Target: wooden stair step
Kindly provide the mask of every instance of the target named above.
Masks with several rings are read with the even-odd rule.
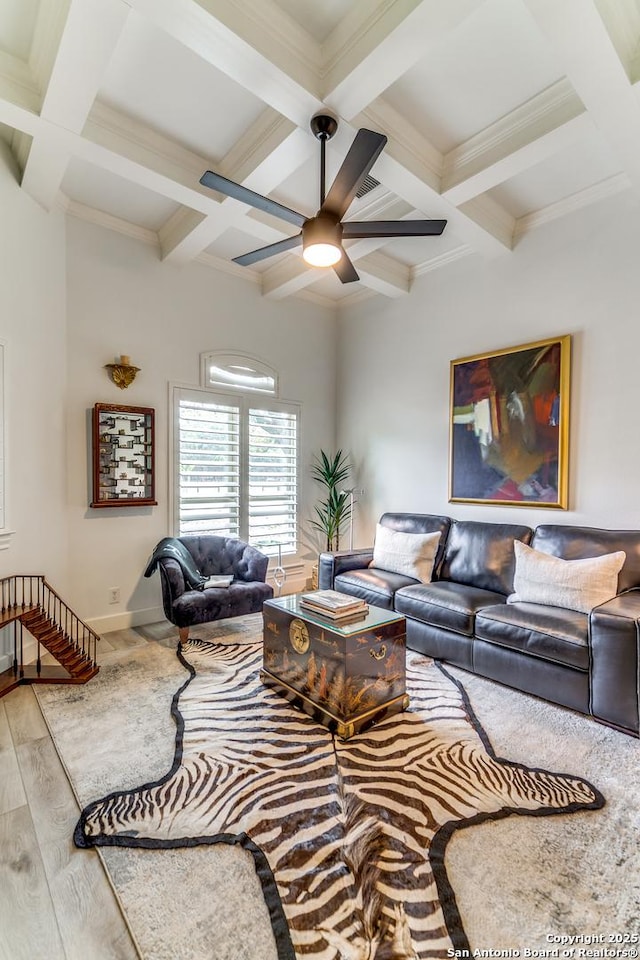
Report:
[[[59,662],[72,673],[83,669],[85,661],[82,657],[76,656],[72,657],[63,657],[59,658]]]
[[[62,650],[70,645],[64,636],[64,635],[59,633],[59,632],[49,637],[37,637],[41,643],[45,645],[50,649]]]
[[[42,576],[25,577],[18,575],[12,578],[3,578],[10,583],[4,595],[27,597],[30,601],[0,609],[0,628],[19,622],[38,642],[38,661],[21,665],[14,675],[12,668],[0,674],[0,696],[22,683],[86,683],[99,672],[99,668],[89,654],[90,649],[95,657],[95,645],[99,637],[88,625],[83,623],[54,591]],[[22,644],[18,653],[22,657]]]

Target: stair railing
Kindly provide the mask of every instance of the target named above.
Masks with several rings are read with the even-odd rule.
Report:
[[[62,630],[67,641],[88,661],[97,667],[97,644],[100,638],[96,632],[77,616],[42,575],[14,575],[0,579],[0,614],[4,617],[13,617],[29,610],[40,610],[57,627]],[[38,662],[40,657],[38,641]],[[22,637],[19,644],[22,648]],[[22,649],[20,660],[22,664]]]

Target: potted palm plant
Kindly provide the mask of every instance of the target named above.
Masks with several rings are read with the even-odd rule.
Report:
[[[324,487],[324,497],[315,506],[316,518],[311,520],[311,525],[322,533],[325,543],[324,549],[328,551],[340,549],[340,536],[344,526],[350,520],[351,506],[349,491],[342,490],[351,470],[351,466],[348,455],[339,450],[333,455],[329,455],[321,449],[319,455],[315,456],[312,463],[312,477]]]

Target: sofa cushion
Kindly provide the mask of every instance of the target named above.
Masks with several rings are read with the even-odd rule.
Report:
[[[394,595],[398,589],[410,584],[415,585],[417,580],[399,574],[370,567],[365,569],[346,571],[335,577],[334,584],[335,590],[360,598],[373,605],[387,609],[394,609]]]
[[[618,592],[618,575],[625,559],[625,553],[621,551],[596,557],[572,560],[566,560],[546,554],[517,541],[514,544],[516,563],[514,586],[515,593],[508,598],[509,603],[520,601],[557,607],[588,613],[595,607],[615,597]]]
[[[434,563],[434,579],[438,577],[438,572],[443,559],[445,546],[452,519],[445,516],[426,514],[400,513],[386,512],[381,516],[379,521],[381,525],[400,532],[422,534],[440,532],[441,536]]]
[[[431,580],[435,557],[441,537],[440,531],[429,533],[408,533],[397,531],[378,523],[376,529],[373,558],[369,566],[390,572],[394,572],[428,584]]]
[[[453,521],[446,544],[444,559],[438,578],[507,595],[513,592],[513,577],[515,566],[513,542],[517,540],[528,543],[532,535],[532,530],[525,526],[489,522]]]
[[[397,591],[395,598],[395,608],[398,613],[434,626],[459,633],[469,637],[473,636],[475,616],[480,608],[505,601],[504,596],[495,592],[456,583],[439,581],[431,584],[420,584],[403,587]]]
[[[619,575],[618,591],[622,592],[640,585],[640,532],[636,530],[614,530],[564,525],[547,524],[538,526],[531,541],[531,546],[545,553],[568,560],[580,559],[600,556],[618,551],[624,551],[626,559]]]
[[[571,610],[523,602],[511,604],[503,604],[487,607],[477,613],[475,624],[475,634],[478,639],[494,643],[519,653],[527,654],[585,671],[589,670],[588,618],[586,614]]]

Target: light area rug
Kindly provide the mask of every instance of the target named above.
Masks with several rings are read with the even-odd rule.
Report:
[[[638,852],[638,742],[576,715],[456,670],[497,754],[528,765],[575,774],[593,782],[607,798],[605,809],[556,817],[516,817],[478,824],[454,834],[446,853],[446,867],[472,950],[552,949],[556,937],[638,933],[640,862]],[[277,957],[265,904],[250,855],[235,847],[220,846],[154,850],[104,847],[100,851],[145,960],[263,958]],[[169,714],[170,699],[186,678],[172,642],[140,638],[140,642],[105,655],[100,675],[83,688],[40,688],[38,692],[43,712],[82,806],[115,790],[130,788],[161,778],[172,766],[176,728]],[[210,628],[206,639],[229,638],[234,642],[255,642],[261,626],[258,616]]]

